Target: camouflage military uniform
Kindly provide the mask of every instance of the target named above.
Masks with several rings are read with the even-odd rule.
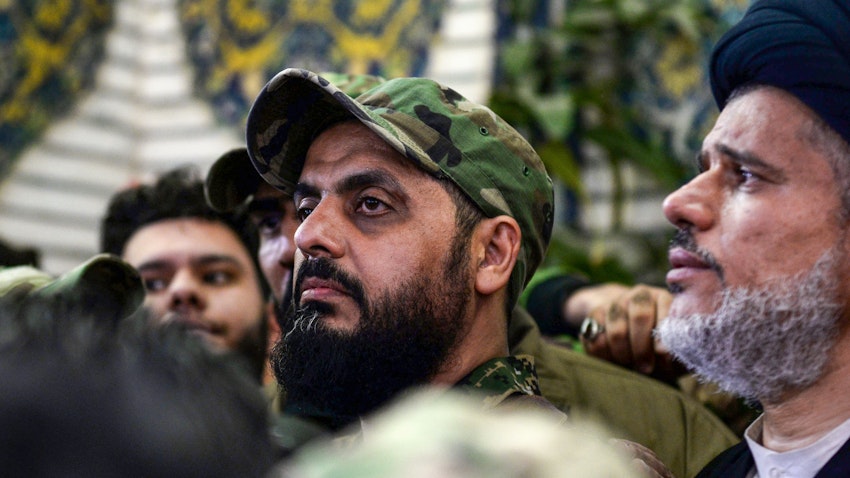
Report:
[[[535,395],[540,395],[540,391],[536,371],[534,370],[533,359],[529,356],[496,358],[486,362],[474,370],[454,386],[461,391],[472,391],[476,393],[483,393],[485,397],[484,404],[485,408],[492,408],[514,394]]]
[[[525,355],[492,359],[479,366],[455,385],[454,389],[464,394],[471,395],[482,401],[482,409],[487,410],[498,408],[531,408],[547,410],[555,420],[566,423],[567,416],[543,398],[541,394],[533,357]]]
[[[554,423],[565,424],[568,416],[541,396],[534,360],[531,356],[523,355],[521,356],[510,356],[492,359],[480,365],[453,386],[450,392],[454,395],[470,399],[468,403],[481,403],[481,411],[530,411],[549,418]],[[363,437],[361,429],[334,438],[335,446],[345,448],[359,445]]]

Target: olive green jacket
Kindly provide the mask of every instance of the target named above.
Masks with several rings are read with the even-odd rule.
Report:
[[[702,405],[670,386],[623,368],[544,340],[532,317],[523,309],[517,307],[512,315],[509,331],[510,352],[514,355],[533,355],[543,397],[569,415],[571,421],[591,420],[607,426],[616,437],[637,442],[653,450],[657,455],[678,478],[693,478],[712,458],[739,441],[732,431],[715,415]]]

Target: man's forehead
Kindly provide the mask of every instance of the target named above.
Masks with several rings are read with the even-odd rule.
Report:
[[[156,255],[176,254],[197,255],[206,253],[217,254],[221,251],[229,251],[235,256],[250,257],[250,253],[239,237],[236,231],[224,222],[193,217],[169,218],[148,224],[136,231],[128,241],[125,247],[124,256],[142,254],[151,256]]]
[[[772,126],[772,130],[779,130],[785,125],[795,125],[818,118],[817,114],[791,93],[776,87],[763,85],[743,88],[735,94],[721,112],[718,122],[723,118],[725,112],[742,112],[742,114],[750,115],[750,123],[767,126]],[[783,121],[773,122],[774,118]]]
[[[792,149],[811,149],[805,139],[803,132],[804,127],[817,117],[798,100],[789,94],[775,88],[765,87],[747,92],[733,99],[720,114],[714,126],[704,139],[700,157],[705,158],[711,155],[735,151],[739,154],[759,156],[766,160],[788,157]],[[769,154],[771,151],[779,154]]]

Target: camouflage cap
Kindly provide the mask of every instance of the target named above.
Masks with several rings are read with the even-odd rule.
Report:
[[[116,256],[109,254],[98,254],[66,273],[56,278],[39,269],[29,266],[8,267],[0,269],[0,297],[20,287],[27,288],[28,294],[38,297],[56,297],[82,308],[97,308],[119,317],[127,317],[137,310],[144,300],[145,294],[144,286],[139,274],[133,267]]]
[[[214,209],[220,212],[229,211],[241,204],[245,203],[256,191],[261,180],[259,175],[251,163],[245,147],[232,149],[226,152],[216,160],[208,172],[205,183],[205,193],[208,204]],[[386,81],[384,78],[375,75],[328,72],[321,75],[335,85],[349,96],[355,97],[373,87]]]
[[[299,69],[287,69],[277,74],[262,90],[254,102],[247,121],[247,143],[249,156],[263,179],[276,188],[292,194],[301,171],[307,150],[317,134],[330,124],[348,118],[356,118],[398,151],[434,177],[451,179],[488,217],[507,215],[517,220],[522,232],[521,250],[508,288],[512,305],[545,254],[553,226],[553,194],[552,183],[539,156],[520,134],[488,108],[468,100],[450,88],[425,78],[400,78],[387,81],[352,99],[326,79],[310,71]]]
[[[227,151],[214,162],[206,176],[204,191],[207,203],[215,210],[221,212],[227,212],[246,202],[256,191],[261,179],[251,163],[246,148],[242,147]]]

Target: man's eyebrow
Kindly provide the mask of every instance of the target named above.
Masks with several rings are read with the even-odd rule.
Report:
[[[337,186],[337,193],[345,193],[371,186],[381,187],[395,191],[404,193],[404,188],[400,182],[392,175],[385,171],[378,169],[372,169],[346,177]]]
[[[294,198],[312,197],[316,197],[320,195],[320,191],[318,188],[306,183],[300,182],[296,184],[296,186],[293,195]]]
[[[399,194],[404,198],[407,197],[404,186],[390,173],[381,169],[372,169],[347,176],[334,185],[333,190],[336,194],[342,194],[372,186],[380,187],[394,191]],[[320,196],[319,188],[303,182],[299,182],[296,186],[295,190],[294,197],[299,197]]]
[[[259,212],[278,211],[282,209],[281,202],[286,199],[280,198],[269,197],[269,198],[252,199],[249,203],[247,209],[248,213]]]
[[[169,269],[171,267],[169,262],[165,260],[154,260],[152,261],[144,262],[135,267],[137,271],[141,273],[149,271],[160,271]]]
[[[196,267],[199,266],[206,266],[222,264],[231,264],[241,268],[241,263],[233,256],[225,254],[206,254],[192,259],[191,264]]]
[[[769,164],[758,156],[749,152],[736,150],[724,144],[720,144],[715,147],[718,152],[733,159],[738,164],[745,166],[753,167],[765,172],[769,175],[780,181],[785,180],[786,176],[784,172],[778,168]],[[708,152],[703,150],[696,155],[695,160],[698,172],[702,173],[707,169],[705,165],[708,160]]]
[[[730,157],[740,165],[753,167],[765,172],[770,176],[777,180],[785,180],[786,176],[784,172],[778,168],[766,162],[757,155],[747,151],[736,150],[722,143],[717,145],[717,150],[724,155]]]
[[[198,257],[192,258],[190,262],[193,267],[206,266],[221,264],[232,264],[241,268],[241,263],[235,257],[225,254],[206,254]],[[170,261],[166,259],[157,259],[142,263],[135,268],[141,273],[149,271],[163,271],[175,268]]]

